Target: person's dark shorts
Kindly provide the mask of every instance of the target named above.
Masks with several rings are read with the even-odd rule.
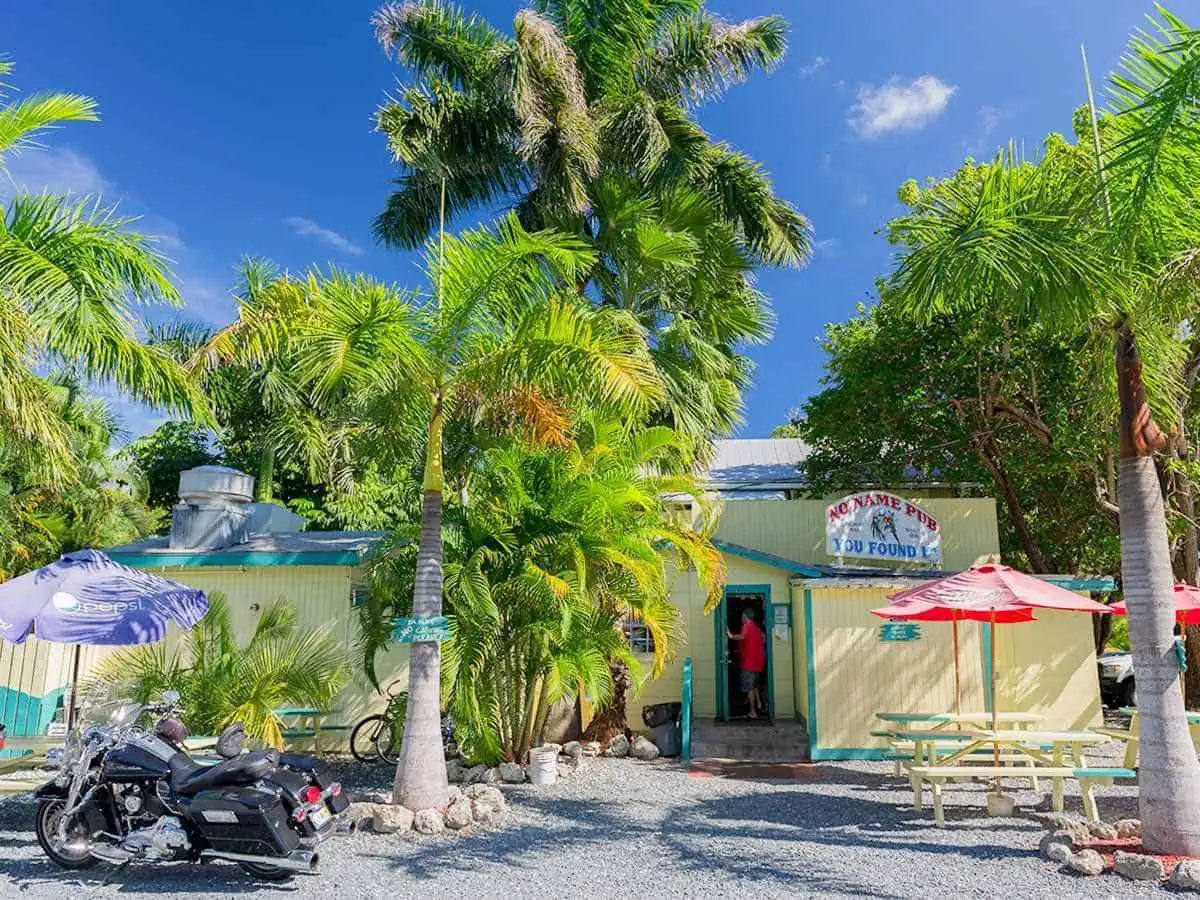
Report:
[[[758,687],[758,681],[760,673],[746,670],[740,670],[740,687],[743,693],[748,693],[754,690]]]

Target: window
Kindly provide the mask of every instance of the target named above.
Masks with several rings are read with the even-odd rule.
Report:
[[[622,626],[632,652],[650,654],[655,652],[655,645],[653,636],[645,623],[635,618],[629,618],[624,621]]]
[[[367,585],[362,583],[354,583],[351,589],[351,604],[352,608],[358,608],[365,604],[368,598],[369,589]]]

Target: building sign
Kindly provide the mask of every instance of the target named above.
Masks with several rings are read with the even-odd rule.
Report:
[[[920,623],[913,622],[889,621],[879,627],[879,641],[884,642],[903,642],[920,640]]]
[[[861,492],[827,506],[826,523],[827,553],[834,557],[857,557],[890,561],[919,563],[929,566],[941,566],[941,533],[939,523],[924,510],[903,498],[883,492]]]
[[[438,642],[448,640],[450,636],[448,621],[444,616],[423,618],[398,618],[394,620],[393,640],[401,643]]]

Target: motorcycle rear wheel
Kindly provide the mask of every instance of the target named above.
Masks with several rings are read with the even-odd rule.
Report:
[[[68,843],[60,850],[54,850],[54,844],[60,819],[66,808],[66,801],[62,799],[45,799],[38,802],[35,825],[37,839],[45,854],[57,865],[65,869],[78,870],[89,868],[101,861],[91,854],[92,830],[86,818],[86,812],[82,815],[77,814],[74,823],[67,829]]]
[[[292,871],[273,866],[254,863],[242,862],[238,864],[243,870],[256,879],[274,882],[285,882],[290,880],[295,876]]]

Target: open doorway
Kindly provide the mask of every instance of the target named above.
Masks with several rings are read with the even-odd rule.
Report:
[[[770,704],[770,636],[766,630],[767,594],[765,589],[731,586],[727,589],[722,607],[723,619],[719,624],[721,641],[724,646],[724,665],[718,690],[722,691],[726,699],[724,709],[727,720],[770,722],[773,714]],[[756,628],[762,633],[763,662],[760,671],[755,674],[744,674],[742,665],[744,641],[729,639],[727,631],[736,635],[742,632],[744,614],[748,612]],[[751,719],[746,685],[751,679],[755,685],[759,704],[758,719]]]

